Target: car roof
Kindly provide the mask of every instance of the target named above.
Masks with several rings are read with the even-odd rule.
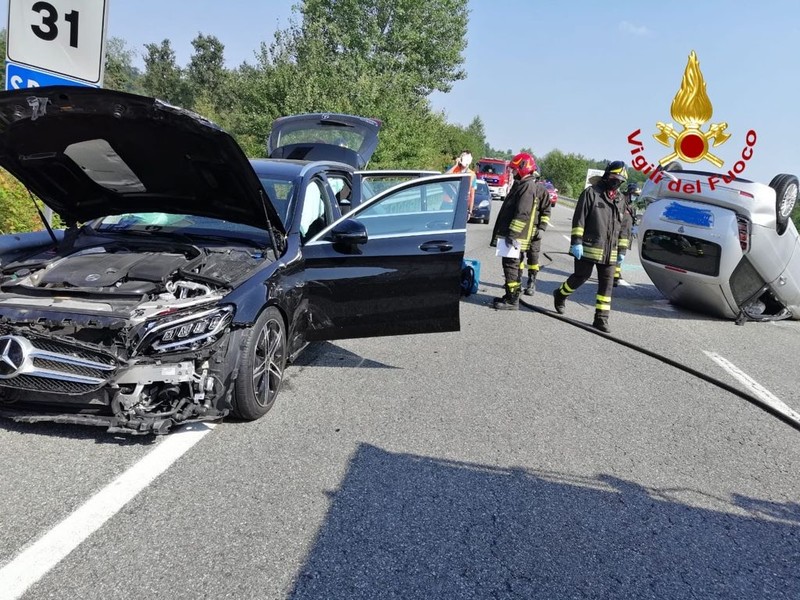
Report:
[[[271,177],[281,179],[291,179],[302,176],[310,170],[318,168],[329,168],[353,172],[353,167],[344,163],[332,161],[310,161],[283,159],[255,158],[257,159],[250,159],[250,163],[258,176],[263,177]]]

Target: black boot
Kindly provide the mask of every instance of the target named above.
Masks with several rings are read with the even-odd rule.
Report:
[[[526,285],[522,293],[527,296],[533,296],[535,292],[536,271],[529,272],[529,273]]]
[[[610,328],[608,322],[608,315],[601,315],[596,313],[593,323],[593,327],[601,331],[606,333],[610,333]]]
[[[501,298],[495,298],[493,301],[493,307],[497,310],[518,310],[518,303],[520,292],[519,287],[514,291],[510,291],[506,286],[506,294]]]
[[[559,314],[565,314],[566,310],[566,301],[567,297],[560,292],[560,289],[556,289],[553,293],[554,301],[554,305],[555,311]]]

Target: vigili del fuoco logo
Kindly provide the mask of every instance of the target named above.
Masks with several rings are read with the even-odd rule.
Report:
[[[727,142],[732,134],[726,133],[728,122],[711,123],[705,130],[704,125],[711,120],[713,108],[706,90],[706,83],[700,68],[696,53],[691,51],[683,76],[680,88],[672,101],[670,115],[682,128],[676,128],[673,123],[656,122],[657,132],[652,135],[660,144],[670,147],[672,151],[661,158],[656,166],[644,157],[644,144],[638,139],[642,129],[635,130],[627,138],[632,147],[632,166],[657,184],[663,178],[662,169],[672,161],[679,160],[688,163],[708,162],[718,169],[723,170],[724,161],[712,152],[712,148],[716,148]],[[713,191],[721,182],[729,183],[745,171],[748,162],[752,157],[757,138],[756,132],[750,129],[745,136],[745,145],[738,160],[728,170],[717,175],[709,175],[703,180],[696,178],[692,181],[674,180],[668,184],[669,190],[687,193],[700,193],[704,185]]]

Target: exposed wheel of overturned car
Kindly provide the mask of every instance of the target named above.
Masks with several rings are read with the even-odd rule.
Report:
[[[235,384],[233,404],[233,415],[246,420],[256,420],[268,412],[274,404],[282,383],[287,360],[287,350],[285,326],[282,314],[276,307],[270,306],[263,311],[253,326],[245,335],[241,359],[241,368]]]
[[[776,193],[776,229],[778,234],[781,235],[786,231],[792,213],[797,202],[799,186],[797,177],[789,174],[779,174],[774,177],[769,185]]]

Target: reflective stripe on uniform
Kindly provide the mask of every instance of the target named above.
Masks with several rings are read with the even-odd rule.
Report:
[[[587,258],[598,260],[598,261],[602,259],[603,255],[603,248],[596,248],[588,246],[584,246],[583,256]]]
[[[540,269],[540,265],[539,264],[535,264],[533,265],[529,265],[528,268],[529,271],[537,271]]]
[[[621,266],[619,265],[617,265],[615,269],[615,272],[614,277],[617,278],[621,277]]]
[[[521,286],[521,282],[510,282],[506,284],[510,292]]]
[[[567,282],[564,282],[560,288],[559,290],[562,295],[567,296],[573,293],[575,290],[568,286]]]
[[[549,224],[550,220],[549,216],[545,216],[541,218],[540,223],[543,224]]]
[[[596,297],[596,304],[595,308],[599,311],[611,311],[611,296],[605,296],[598,294]]]
[[[574,227],[572,230],[571,235],[579,237],[582,237],[584,233],[584,227]]]
[[[618,244],[618,248],[621,249],[628,249],[629,245],[629,240],[624,238],[623,238],[619,240]]]
[[[525,222],[519,219],[515,219],[511,221],[511,222],[509,227],[510,231],[517,233],[521,232],[525,226]]]

